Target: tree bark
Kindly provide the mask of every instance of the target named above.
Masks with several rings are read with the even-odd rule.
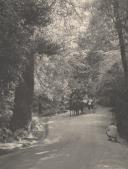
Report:
[[[30,121],[31,121],[32,115],[33,100],[34,82],[34,57],[32,56],[30,56],[28,60],[28,62],[24,71],[22,75],[22,79],[19,83],[15,90],[14,110],[14,113],[11,122],[11,126],[10,126],[13,131],[16,131],[18,129],[23,129],[21,128],[27,129]]]

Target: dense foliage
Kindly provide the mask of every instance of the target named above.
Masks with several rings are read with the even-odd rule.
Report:
[[[103,0],[101,1],[97,0],[91,3],[82,1],[76,2],[56,0],[51,1],[41,0],[1,0],[0,3],[0,57],[0,126],[1,130],[6,127],[10,129],[14,132],[18,129],[28,130],[30,123],[31,125],[32,113],[33,111],[44,115],[63,112],[68,108],[67,104],[69,100],[69,96],[74,88],[80,89],[84,93],[97,97],[102,104],[115,107],[118,126],[120,131],[125,128],[125,133],[128,133],[127,121],[128,117],[127,113],[128,109],[127,103],[128,97],[127,89],[128,83],[128,76],[127,49],[128,35],[127,24],[128,12],[127,10],[128,4],[126,0]]]

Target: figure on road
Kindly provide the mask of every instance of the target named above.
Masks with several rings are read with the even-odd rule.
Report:
[[[117,130],[117,126],[113,123],[112,123],[107,127],[106,131],[107,137],[108,135],[108,140],[111,141],[116,141],[117,142],[118,133]]]

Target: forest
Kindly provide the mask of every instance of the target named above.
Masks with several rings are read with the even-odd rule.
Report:
[[[0,3],[0,89],[0,142],[12,142],[16,139],[22,138],[30,133],[34,124],[33,116],[45,116],[63,113],[67,111],[68,107],[69,96],[74,88],[80,89],[82,92],[86,92],[96,97],[97,103],[103,106],[112,107],[120,135],[128,140],[128,53],[127,49],[128,41],[128,4],[127,0],[92,0],[88,1],[66,0],[1,0]]]

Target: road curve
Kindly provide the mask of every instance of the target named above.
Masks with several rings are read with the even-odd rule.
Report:
[[[64,114],[55,116],[49,118],[48,124],[48,135],[46,139],[41,141],[36,145],[32,148],[25,150],[21,150],[17,152],[0,157],[0,169],[128,169],[128,150],[127,146],[122,144],[108,141],[105,131],[106,126],[111,122],[112,115],[108,108],[104,108],[98,107],[96,113],[90,113],[75,117],[69,117],[69,114]]]

